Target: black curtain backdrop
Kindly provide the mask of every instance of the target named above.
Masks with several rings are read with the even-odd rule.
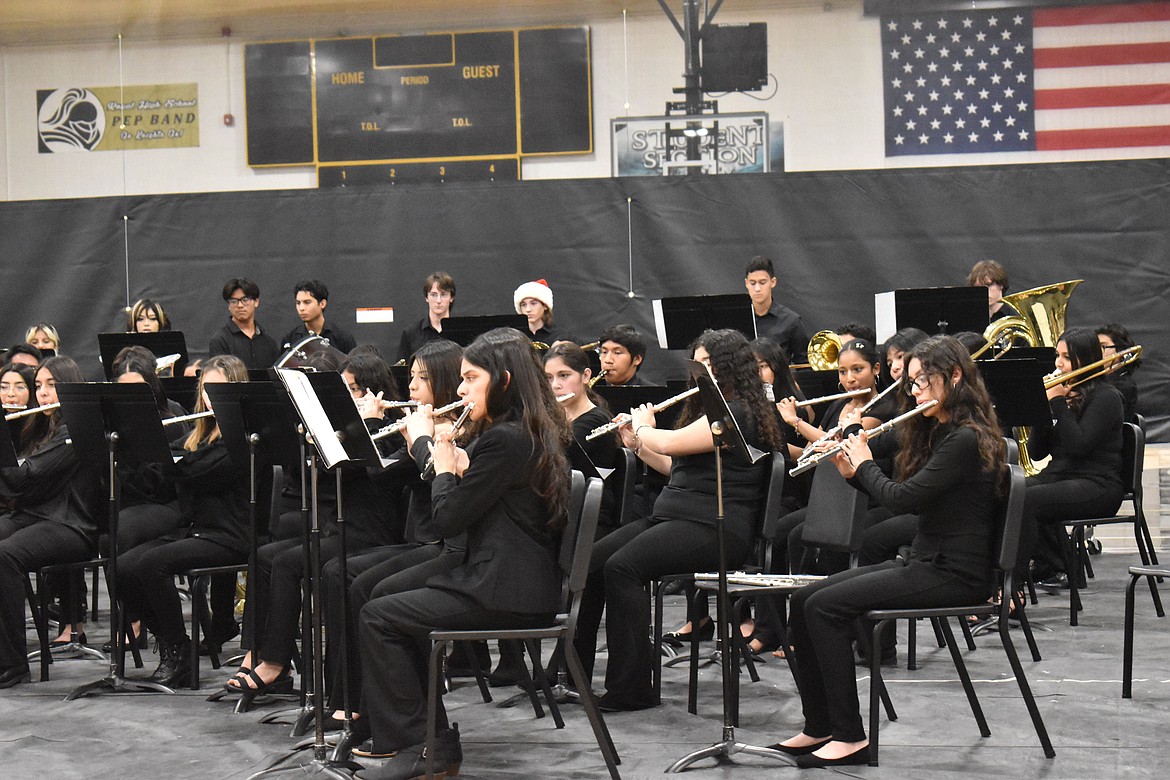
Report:
[[[652,298],[742,291],[743,266],[753,254],[769,255],[778,266],[778,298],[802,314],[810,332],[852,320],[873,323],[873,293],[899,288],[963,284],[973,262],[994,257],[1009,269],[1012,291],[1083,277],[1069,304],[1069,326],[1121,321],[1147,350],[1137,378],[1153,441],[1170,441],[1170,402],[1166,295],[1170,282],[1170,164],[1165,159],[1077,164],[647,179],[602,179],[482,184],[408,185],[382,189],[269,191],[0,203],[0,246],[10,322],[4,343],[22,340],[25,327],[43,318],[59,326],[64,348],[94,378],[99,374],[96,333],[123,328],[128,268],[130,301],[145,296],[160,301],[197,356],[226,317],[221,284],[233,275],[253,278],[263,290],[258,319],[277,335],[295,325],[293,283],[306,276],[322,279],[332,290],[327,315],[395,360],[401,327],[425,315],[421,281],[432,270],[445,269],[457,278],[459,315],[510,312],[512,290],[521,282],[544,277],[554,289],[556,321],[587,341],[608,324],[628,321],[653,338]],[[683,374],[682,356],[653,349],[644,374],[658,381]],[[354,325],[354,308],[395,306],[396,323]]]

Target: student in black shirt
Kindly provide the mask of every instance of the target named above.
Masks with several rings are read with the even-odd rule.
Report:
[[[991,543],[997,505],[1004,474],[1005,448],[984,384],[966,349],[952,337],[937,335],[917,345],[908,352],[906,382],[915,406],[937,399],[939,404],[906,422],[898,462],[899,480],[889,479],[874,462],[863,432],[848,438],[833,463],[852,484],[895,512],[919,511],[920,525],[908,558],[844,571],[797,591],[791,600],[789,630],[805,721],[802,733],[770,747],[797,757],[798,767],[868,764],[868,744],[860,712],[852,648],[855,621],[869,609],[958,605],[981,602],[992,590]]]
[[[399,751],[388,763],[358,773],[365,779],[417,777],[426,773],[423,749],[426,736],[428,634],[433,628],[526,627],[550,625],[563,603],[560,592],[562,576],[556,559],[559,533],[565,522],[569,492],[564,446],[570,435],[562,411],[532,355],[530,343],[505,327],[478,337],[464,352],[459,396],[474,404],[470,423],[481,432],[465,453],[458,452],[449,433],[430,434],[429,406],[406,417],[413,448],[433,449],[432,518],[444,537],[468,534],[467,562],[448,573],[432,577],[424,587],[371,600],[362,610],[359,620],[365,703],[375,751]],[[437,704],[436,770],[454,775],[462,758],[458,729],[449,728],[441,698]]]
[[[808,333],[801,318],[797,313],[775,301],[773,295],[777,280],[772,262],[768,257],[756,256],[748,264],[745,271],[745,287],[752,302],[755,318],[756,338],[769,338],[784,349],[791,364],[807,362]]]
[[[1063,521],[1113,515],[1120,505],[1124,491],[1121,479],[1124,409],[1121,395],[1105,375],[1071,388],[1066,384],[1055,385],[1047,390],[1053,426],[1034,426],[1028,443],[1030,457],[1035,460],[1051,455],[1051,459],[1042,472],[1026,480],[1022,550],[1033,549],[1027,543],[1038,535],[1040,541],[1033,550],[1037,568],[1033,576],[1037,580],[1053,577],[1047,584],[1051,587],[1067,586],[1064,553],[1068,543]],[[1086,328],[1073,328],[1062,334],[1057,344],[1055,365],[1058,371],[1066,373],[1101,359],[1100,343],[1096,333]]]
[[[429,275],[424,282],[423,290],[429,313],[414,325],[406,328],[402,334],[399,347],[398,360],[404,364],[408,364],[412,356],[424,344],[442,337],[442,320],[450,317],[455,303],[456,287],[453,277],[446,272],[438,271]]]
[[[600,367],[603,374],[601,381],[610,386],[640,386],[644,384],[638,376],[638,371],[644,360],[647,349],[646,341],[632,325],[620,324],[606,328],[599,338],[599,347]]]
[[[513,298],[516,312],[525,316],[528,320],[527,335],[532,342],[539,342],[550,346],[559,341],[575,341],[562,327],[553,325],[553,293],[545,279],[522,283],[514,292]]]
[[[182,456],[175,462],[177,491],[184,524],[179,530],[147,541],[121,554],[119,561],[119,593],[129,613],[140,616],[145,627],[156,636],[161,662],[149,680],[172,687],[186,684],[190,674],[189,643],[180,598],[175,585],[175,575],[195,567],[231,565],[246,561],[249,550],[249,478],[247,466],[232,463],[214,417],[199,419],[189,435],[172,443],[172,449]],[[200,376],[196,412],[211,410],[203,387],[212,382],[247,382],[247,371],[242,361],[227,354],[208,359]],[[271,489],[261,483],[260,494]]]
[[[6,688],[28,680],[29,669],[26,656],[24,602],[28,572],[50,564],[82,561],[93,555],[101,503],[101,463],[82,463],[72,445],[59,408],[24,418],[20,465],[0,469],[0,501],[12,508],[0,517],[0,688]],[[38,407],[57,403],[56,382],[84,382],[83,374],[72,359],[57,355],[45,361],[35,374],[36,400]],[[62,626],[76,626],[85,614],[74,615],[75,599],[62,597]]]
[[[671,478],[655,502],[653,516],[634,520],[606,536],[595,546],[581,608],[576,645],[587,673],[592,673],[597,633],[603,608],[607,612],[606,627],[609,656],[601,707],[608,710],[635,710],[656,706],[651,682],[653,646],[644,628],[650,623],[648,583],[664,575],[717,569],[715,444],[698,396],[692,396],[684,407],[677,430],[658,430],[650,404],[634,409],[631,423],[621,428],[624,443],[646,464]],[[767,450],[778,450],[782,444],[775,410],[766,399],[754,357],[743,334],[732,330],[705,331],[692,346],[694,359],[708,364],[749,444]],[[723,503],[728,567],[740,566],[755,544],[757,519],[765,490],[767,462],[762,460],[754,464],[729,455],[723,458]]]
[[[354,337],[345,330],[327,323],[325,317],[329,293],[327,286],[319,280],[311,279],[298,282],[294,289],[296,310],[301,322],[289,332],[281,343],[281,352],[286,351],[311,335],[317,335],[327,340],[329,344],[343,354],[347,354],[357,345]]]
[[[209,356],[232,355],[240,359],[248,369],[265,369],[271,367],[277,360],[280,354],[277,343],[269,333],[255,320],[255,314],[260,305],[260,289],[256,283],[247,278],[231,278],[224,286],[222,296],[228,307],[229,320],[211,340],[209,346]]]

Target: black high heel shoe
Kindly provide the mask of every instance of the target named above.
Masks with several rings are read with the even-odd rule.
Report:
[[[691,631],[673,631],[662,634],[662,643],[676,648],[680,648],[691,640]],[[698,636],[700,641],[710,641],[714,636],[715,627],[713,621],[709,617],[701,619]]]
[[[235,709],[238,714],[248,711],[257,697],[264,695],[293,693],[293,683],[289,666],[285,666],[274,680],[266,684],[255,670],[249,670],[244,678],[233,678],[224,686],[233,692],[239,692],[240,697]],[[238,685],[231,685],[232,680],[239,680]]]

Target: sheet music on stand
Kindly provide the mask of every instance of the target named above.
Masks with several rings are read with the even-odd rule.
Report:
[[[307,374],[297,369],[275,369],[310,434],[327,469],[340,462],[358,462],[383,468],[393,465],[398,459],[383,457],[359,413],[346,384],[337,371]],[[327,441],[323,446],[318,430]]]
[[[284,385],[326,468],[331,468],[340,463],[350,460],[311,384],[308,375],[296,369],[279,368],[275,369],[278,377]]]

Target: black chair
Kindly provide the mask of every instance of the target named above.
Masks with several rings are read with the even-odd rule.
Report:
[[[807,514],[802,529],[802,539],[807,547],[828,551],[849,553],[851,567],[856,565],[856,559],[861,547],[867,509],[866,495],[849,485],[831,463],[826,462],[817,466],[813,475]],[[729,585],[729,596],[737,600],[764,595],[786,596],[802,585]],[[783,460],[774,456],[773,481],[777,505],[782,487]],[[696,714],[697,665],[692,663],[688,709],[691,714]],[[733,725],[738,725],[739,695],[738,677],[731,687],[733,698],[731,710]],[[710,581],[699,582],[700,590],[716,591],[717,583]],[[741,641],[733,643],[733,651],[742,652],[750,659]],[[697,638],[692,634],[692,660],[698,654]],[[743,640],[737,626],[733,626],[731,636]],[[777,506],[770,522],[775,522],[780,513]],[[780,477],[776,477],[777,465],[778,460]]]
[[[1082,571],[1091,578],[1093,573],[1086,541],[1086,528],[1094,528],[1100,525],[1131,524],[1142,566],[1157,567],[1158,561],[1151,534],[1144,514],[1142,481],[1145,449],[1145,433],[1140,424],[1123,423],[1122,480],[1126,490],[1123,501],[1131,501],[1133,513],[1065,522],[1065,526],[1070,529],[1070,546],[1066,551],[1066,569],[1068,574],[1070,605],[1070,626],[1078,625],[1078,613],[1082,607],[1079,592]],[[1165,615],[1157,587],[1158,575],[1148,575],[1147,580],[1158,617]]]
[[[38,636],[38,650],[29,654],[29,659],[38,658],[40,670],[40,682],[49,681],[49,665],[53,662],[49,636],[50,622],[46,611],[48,596],[45,585],[50,578],[83,576],[88,571],[93,571],[92,613],[93,619],[97,620],[97,570],[104,570],[108,563],[108,558],[96,557],[83,561],[48,565],[30,573],[36,585],[26,581],[26,597]],[[95,648],[77,643],[69,648],[90,656],[96,660],[107,660],[105,654]],[[142,668],[143,664],[137,643],[129,643],[128,648],[132,654],[136,668]],[[76,594],[70,593],[67,597],[71,598]]]
[[[936,608],[871,610],[864,615],[864,619],[873,622],[872,637],[873,646],[877,646],[881,632],[889,621],[907,618],[940,618],[945,639],[982,736],[989,736],[990,732],[954,636],[946,619],[951,617],[964,618],[968,615],[992,615],[996,617],[1001,641],[1046,757],[1053,758],[1055,753],[1009,632],[1009,605],[1013,603],[1018,615],[1022,615],[1025,607],[1024,600],[1017,598],[1013,582],[1023,514],[1024,490],[1024,474],[1021,467],[1012,465],[1008,497],[1002,502],[999,523],[1001,535],[996,561],[1003,598],[997,603],[986,602],[975,605]],[[879,699],[884,697],[889,720],[896,720],[881,673],[880,654],[871,653],[871,667],[869,743],[870,765],[877,766],[879,753]]]
[[[1170,568],[1146,565],[1129,567],[1130,579],[1126,589],[1124,620],[1122,698],[1132,698],[1133,654],[1135,607],[1135,592],[1138,581],[1144,577],[1148,578],[1152,584],[1156,578],[1170,577]],[[1158,616],[1163,617],[1163,613],[1159,611]]]
[[[543,689],[558,726],[563,726],[543,668],[540,664],[537,641],[547,639],[562,642],[565,662],[576,687],[611,777],[620,780],[617,766],[620,761],[574,646],[577,621],[582,593],[585,586],[601,502],[602,482],[595,478],[588,481],[582,510],[578,513],[570,511],[560,549],[559,562],[566,575],[568,611],[558,616],[555,624],[546,628],[495,630],[434,630],[428,635],[432,643],[428,671],[427,776],[434,776],[433,760],[436,732],[435,723],[438,699],[438,673],[448,645],[451,641],[504,640],[523,641],[534,665],[534,675]]]
[[[614,524],[620,527],[633,519],[633,509],[635,493],[635,486],[638,469],[636,456],[633,451],[622,446],[618,452],[618,457],[615,467],[615,471],[610,477],[614,488],[615,510]]]

